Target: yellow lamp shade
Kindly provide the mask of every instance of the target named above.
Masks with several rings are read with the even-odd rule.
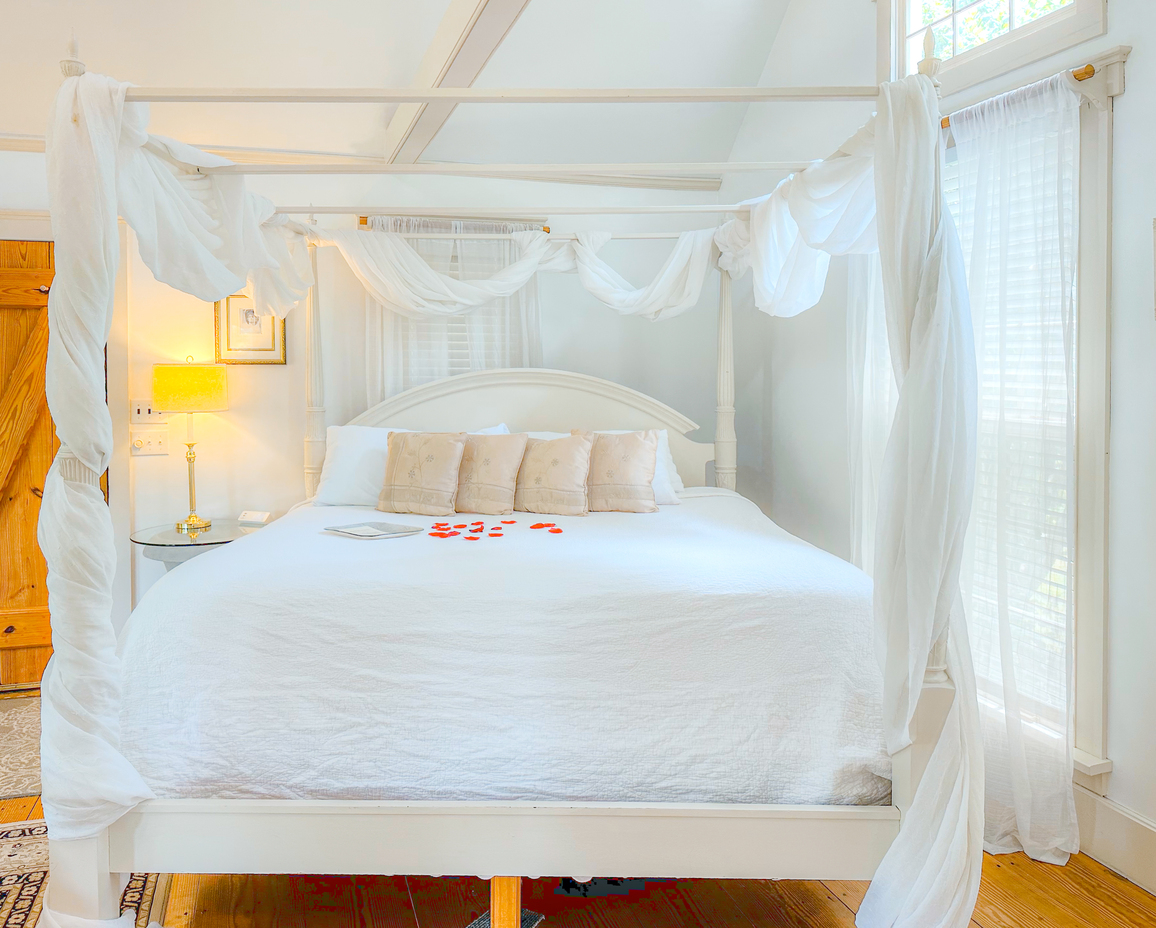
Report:
[[[227,383],[227,367],[223,365],[193,364],[158,364],[153,366],[153,383],[152,404],[154,409],[161,412],[208,412],[228,409]]]

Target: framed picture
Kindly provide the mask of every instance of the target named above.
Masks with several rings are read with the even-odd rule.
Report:
[[[216,362],[226,364],[286,364],[285,321],[271,315],[258,315],[251,297],[238,293],[214,304],[215,349]]]

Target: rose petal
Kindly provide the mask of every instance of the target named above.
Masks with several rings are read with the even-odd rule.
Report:
[[[502,520],[502,524],[505,525],[509,525],[516,524],[516,520]]]
[[[456,531],[451,531],[446,533],[446,537],[448,537],[455,536],[460,534],[460,532]]]
[[[549,529],[550,534],[551,533],[562,533],[563,529],[555,527],[553,527]]]
[[[465,540],[479,540],[480,536],[472,535],[466,535],[468,536],[464,536]]]
[[[503,537],[503,534],[499,532],[491,532],[488,537],[497,538]]]
[[[453,528],[458,529],[462,529],[467,527],[467,525],[463,523],[464,524],[457,524],[453,525]]]

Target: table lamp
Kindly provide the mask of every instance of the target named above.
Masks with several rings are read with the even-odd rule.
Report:
[[[227,386],[227,369],[225,365],[193,364],[190,356],[188,364],[158,364],[153,366],[153,388],[152,401],[153,409],[159,412],[186,412],[186,438],[189,485],[189,516],[176,523],[176,531],[186,533],[204,532],[210,528],[211,520],[199,517],[196,512],[195,481],[195,465],[193,413],[220,411],[228,409]]]

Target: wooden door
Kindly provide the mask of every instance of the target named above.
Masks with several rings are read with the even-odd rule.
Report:
[[[47,293],[54,275],[53,244],[46,242],[0,241],[0,690],[38,684],[51,652],[51,643],[45,563],[35,536],[45,478],[58,444],[45,398],[45,366],[48,340]]]

